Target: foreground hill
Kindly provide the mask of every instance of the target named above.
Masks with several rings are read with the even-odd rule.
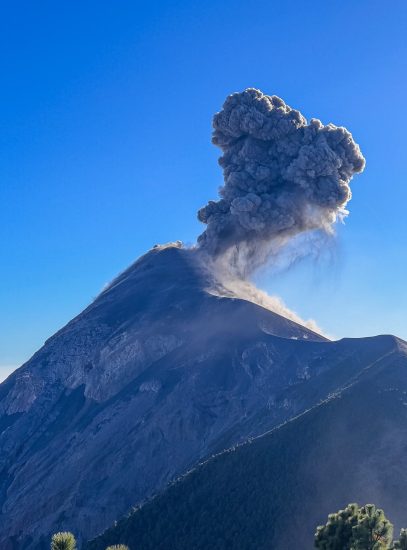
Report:
[[[317,525],[326,521],[327,514],[351,502],[374,502],[384,508],[397,527],[405,525],[407,513],[407,350],[406,344],[392,337],[380,337],[363,341],[366,346],[380,344],[387,347],[388,353],[364,368],[343,390],[272,432],[221,454],[201,465],[97,539],[86,546],[86,550],[104,550],[108,543],[125,543],[135,550],[197,549],[202,550],[265,550],[310,549],[313,545],[313,534]]]

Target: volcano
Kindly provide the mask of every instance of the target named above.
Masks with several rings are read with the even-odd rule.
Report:
[[[176,243],[153,248],[114,280],[84,311],[48,340],[32,358],[0,385],[0,547],[5,550],[28,550],[48,548],[50,533],[61,530],[71,530],[81,542],[93,538],[136,505],[162,491],[172,481],[209,457],[283,424],[346,388],[373,364],[383,366],[406,353],[394,337],[348,339],[332,342],[308,328],[237,295],[222,295],[209,270],[203,269],[196,250],[186,249]]]

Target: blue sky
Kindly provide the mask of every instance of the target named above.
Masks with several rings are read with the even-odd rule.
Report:
[[[226,94],[252,86],[277,95],[307,116],[349,127],[367,159],[366,172],[354,179],[350,215],[321,261],[306,261],[275,277],[264,271],[258,278],[262,288],[279,295],[303,317],[312,317],[334,337],[394,333],[407,339],[407,274],[406,95],[407,5],[405,0],[381,1],[247,1],[157,2],[3,2],[0,24],[1,101],[0,222],[1,285],[0,290],[0,370],[4,372],[22,363],[53,333],[90,302],[107,281],[155,243],[178,239],[192,244],[201,230],[195,211],[216,194],[223,177],[217,163],[218,151],[210,142],[212,113],[220,109]]]

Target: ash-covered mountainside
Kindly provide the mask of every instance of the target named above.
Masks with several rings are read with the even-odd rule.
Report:
[[[397,345],[392,337],[331,342],[308,329],[247,300],[216,296],[210,289],[213,282],[197,260],[197,252],[173,245],[152,249],[121,275],[82,313],[46,342],[30,361],[10,376],[0,387],[0,547],[4,550],[28,550],[48,548],[50,532],[68,529],[74,531],[80,540],[92,538],[135,505],[164,488],[170,481],[210,455],[274,427],[311,407],[351,381],[370,365],[394,353]]]
[[[390,351],[362,370],[349,385],[320,404],[269,433],[219,455],[203,464],[86,546],[86,550],[104,550],[108,544],[123,543],[139,550],[164,550],[171,548],[178,550],[224,550],[228,549],[255,550],[310,550],[313,546],[313,537],[317,525],[324,524],[328,514],[344,507],[350,502],[366,503],[373,502],[384,509],[396,526],[396,532],[406,524],[407,492],[407,345],[394,337],[379,337],[364,343],[376,345],[380,341]]]

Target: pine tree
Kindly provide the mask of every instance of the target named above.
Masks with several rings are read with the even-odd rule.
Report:
[[[368,504],[359,509],[358,522],[352,529],[354,542],[351,547],[352,550],[388,550],[392,541],[393,526],[385,516],[383,510],[377,508],[372,504]]]
[[[314,547],[322,550],[351,550],[353,541],[353,527],[357,525],[358,520],[359,508],[357,504],[349,504],[346,508],[328,516],[328,522],[323,526],[318,526],[315,536]]]
[[[407,550],[407,529],[401,529],[400,534],[399,540],[394,542],[392,547],[391,548],[395,550]]]
[[[52,535],[51,546],[51,550],[77,550],[75,538],[73,534],[69,532],[60,532]]]

